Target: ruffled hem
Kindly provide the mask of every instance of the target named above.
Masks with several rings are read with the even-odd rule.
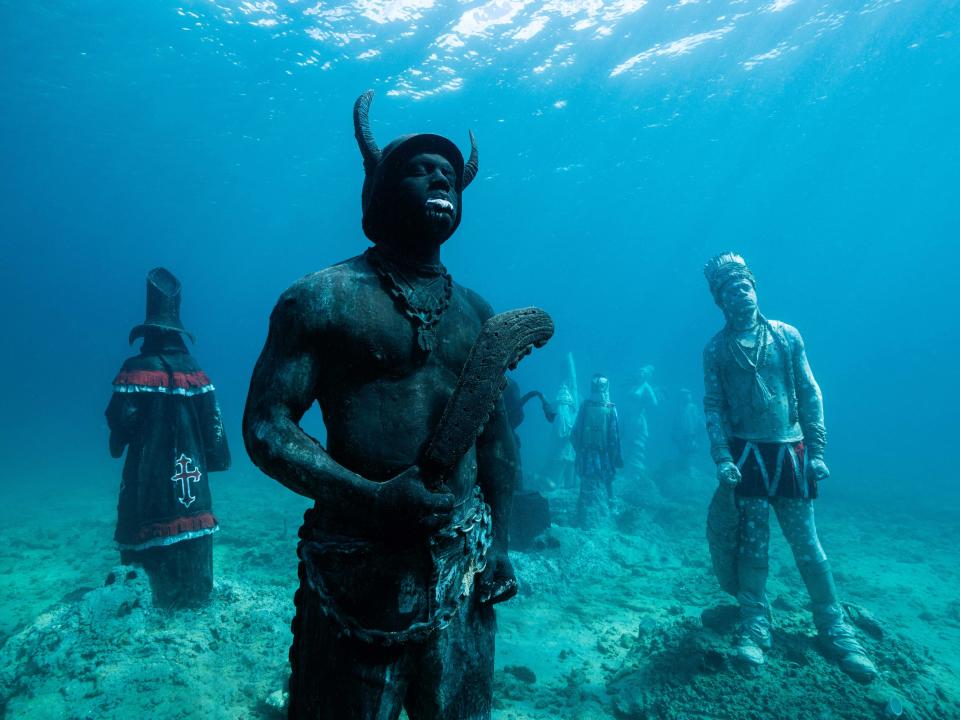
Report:
[[[146,524],[140,527],[135,536],[122,539],[117,537],[118,545],[123,549],[139,549],[155,545],[170,544],[183,539],[187,539],[216,531],[218,523],[214,515],[208,511],[201,514],[178,518],[170,521]]]
[[[219,525],[210,528],[182,533],[176,535],[164,537],[157,537],[143,543],[132,545],[117,542],[118,549],[129,551],[140,551],[152,548],[172,545],[179,542],[196,538],[212,534],[219,531]]]
[[[123,393],[144,392],[156,392],[189,396],[200,394],[213,391],[214,387],[206,373],[201,370],[188,373],[178,372],[168,373],[162,370],[121,370],[113,382],[114,391]]]

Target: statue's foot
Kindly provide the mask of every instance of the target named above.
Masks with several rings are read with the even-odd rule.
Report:
[[[834,627],[820,634],[820,641],[826,653],[837,661],[841,669],[854,680],[864,684],[869,684],[878,674],[877,668],[867,655],[865,650],[856,638],[853,630],[844,623]]]
[[[871,683],[878,674],[875,664],[863,653],[851,653],[839,659],[839,665],[844,672],[858,682],[865,684]]]
[[[761,667],[765,662],[765,655],[763,649],[751,641],[748,640],[739,642],[736,648],[736,658],[738,662],[748,667],[755,668]]]
[[[735,651],[737,661],[748,668],[760,668],[765,662],[765,651],[770,649],[771,643],[769,629],[757,627],[755,628],[743,628],[738,638]]]

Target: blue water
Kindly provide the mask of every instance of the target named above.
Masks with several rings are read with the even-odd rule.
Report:
[[[466,194],[463,225],[443,250],[455,279],[477,290],[500,309],[536,303],[552,312],[557,337],[517,372],[521,385],[553,393],[565,373],[565,352],[574,351],[583,379],[600,370],[612,377],[614,399],[626,393],[637,367],[652,362],[664,393],[701,385],[700,350],[722,322],[700,274],[707,256],[732,247],[745,255],[758,276],[762,311],[800,327],[825,395],[834,483],[869,496],[895,491],[928,497],[953,492],[958,393],[955,369],[960,340],[955,314],[960,164],[960,3],[857,0],[614,2],[361,2],[312,6],[302,2],[38,2],[0,2],[0,287],[5,339],[0,447],[9,488],[31,484],[81,492],[70,477],[95,473],[113,488],[120,468],[107,458],[103,412],[130,327],[142,320],[144,273],[160,264],[184,281],[184,321],[201,339],[194,352],[216,382],[239,472],[253,472],[241,449],[239,425],[246,387],[275,297],[298,277],[360,252],[360,159],[352,136],[351,103],[364,88],[376,89],[371,122],[381,145],[400,133],[428,130],[447,134],[466,148],[468,127],[479,136],[481,172]],[[541,431],[531,426],[529,448],[536,449]]]
[[[547,3],[468,3],[360,3],[376,21],[346,4],[340,21],[310,12],[307,3],[132,3],[84,2],[1,3],[0,228],[7,350],[1,363],[6,386],[0,438],[8,479],[38,474],[46,464],[104,466],[102,412],[129,327],[141,320],[144,271],[163,263],[185,283],[184,320],[201,338],[196,353],[215,379],[235,445],[246,384],[274,298],[295,278],[358,252],[366,245],[359,228],[361,168],[350,121],[351,101],[367,86],[377,90],[372,124],[382,144],[399,133],[433,129],[466,144],[467,127],[478,133],[481,174],[466,196],[463,226],[443,252],[454,277],[484,294],[498,308],[537,303],[553,313],[559,330],[552,344],[518,373],[522,383],[554,391],[567,349],[575,352],[584,375],[602,369],[624,393],[637,366],[654,363],[662,387],[699,386],[699,350],[721,320],[704,287],[699,267],[710,254],[731,247],[743,252],[757,272],[762,310],[801,328],[826,398],[832,460],[843,482],[946,486],[957,427],[954,355],[960,343],[953,313],[958,221],[960,6],[957,2],[636,2],[562,15]],[[477,18],[499,15],[502,22],[479,29]]]

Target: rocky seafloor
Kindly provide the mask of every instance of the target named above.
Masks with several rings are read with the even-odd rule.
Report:
[[[871,509],[827,497],[817,502],[818,522],[847,609],[882,674],[871,686],[855,684],[819,653],[804,591],[788,550],[780,538],[773,543],[770,586],[775,625],[774,647],[762,672],[746,675],[729,658],[737,608],[711,577],[702,521],[711,483],[701,475],[661,472],[658,484],[620,482],[616,526],[588,534],[567,524],[575,498],[570,491],[548,492],[554,524],[529,551],[513,553],[522,587],[519,597],[499,607],[494,716],[502,720],[593,719],[805,720],[914,718],[926,720],[960,718],[960,571],[955,560],[959,532],[949,513],[918,520],[889,509]],[[215,540],[216,589],[209,606],[174,612],[153,609],[145,574],[136,567],[118,566],[111,544],[113,498],[63,498],[48,505],[49,517],[4,524],[0,558],[0,709],[5,717],[29,720],[44,718],[282,718],[295,574],[294,547],[303,501],[266,481],[252,477],[215,488],[222,529]]]

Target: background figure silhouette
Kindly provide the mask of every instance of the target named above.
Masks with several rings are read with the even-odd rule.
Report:
[[[126,360],[113,383],[113,394],[106,412],[111,456],[119,458],[127,448],[118,503],[118,517],[115,535],[123,563],[139,563],[147,570],[156,606],[178,607],[206,601],[213,587],[212,536],[220,527],[212,511],[209,473],[229,469],[230,455],[213,384],[189,352],[181,336],[194,337],[181,326],[179,315],[181,288],[179,281],[164,267],[151,270],[147,278],[147,318],[130,332],[129,341],[144,337],[140,353]]]
[[[576,468],[580,483],[577,511],[577,524],[583,528],[588,529],[606,525],[610,521],[613,495],[612,483],[617,470],[623,467],[619,425],[616,407],[610,400],[608,379],[599,373],[591,379],[591,395],[581,406],[572,432],[571,441],[576,453]]]

